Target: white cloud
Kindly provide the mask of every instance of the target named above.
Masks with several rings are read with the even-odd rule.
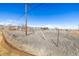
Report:
[[[18,25],[16,20],[8,19],[9,20],[1,21],[0,24],[3,25]]]
[[[68,25],[70,26],[66,25],[56,25],[52,24],[54,25],[46,24],[48,25],[30,25],[28,26],[35,27],[43,27],[54,28],[65,29],[78,29],[78,26],[76,26]]]

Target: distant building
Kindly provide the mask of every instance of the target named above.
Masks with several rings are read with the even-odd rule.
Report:
[[[42,30],[48,30],[50,28],[46,27],[41,27]]]

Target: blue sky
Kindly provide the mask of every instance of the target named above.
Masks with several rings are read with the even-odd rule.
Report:
[[[57,4],[59,3],[50,3],[52,4],[46,3],[48,4],[44,3],[46,4],[28,4],[28,25],[33,26],[45,26],[52,27],[67,28],[78,28],[79,20],[79,4],[77,4],[75,3],[76,4],[71,3],[67,4],[69,3],[64,3],[66,4],[62,3]]]
[[[27,20],[28,22],[28,26],[47,26],[51,28],[55,27],[64,28],[78,28],[79,20],[79,4],[74,3],[76,4],[71,3],[73,4],[69,3],[64,3],[66,4],[62,3],[50,3],[52,4],[46,3],[44,4],[40,3],[42,4],[38,3],[29,3],[28,6],[28,10],[27,8],[28,12],[27,14],[28,16]],[[5,3],[7,4],[0,4],[0,24],[18,24],[19,25],[24,24],[25,20],[24,15],[25,11],[25,7],[23,3],[13,4],[9,4]]]
[[[25,4],[18,3],[20,4],[14,4],[16,3],[12,4],[8,3],[10,4],[6,3],[0,3],[0,24],[6,24],[4,25],[9,24],[13,24],[18,25],[19,24],[23,24],[24,20],[24,16],[23,18],[24,14],[24,10],[25,12],[24,7],[25,9],[24,5]]]

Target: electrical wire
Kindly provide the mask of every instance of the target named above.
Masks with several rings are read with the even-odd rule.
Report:
[[[30,6],[29,2],[27,5],[27,13],[29,13],[33,11],[42,5],[41,4],[41,3],[38,4],[34,7],[29,10],[28,9]]]

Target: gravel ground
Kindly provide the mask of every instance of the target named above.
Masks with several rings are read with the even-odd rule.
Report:
[[[72,32],[74,31],[64,31],[66,30],[59,31],[59,36],[58,47],[57,44],[58,30],[43,30],[37,29],[39,30],[33,30],[33,33],[32,31],[28,33],[27,37],[24,32],[20,31],[7,31],[6,35],[7,34],[10,38],[9,40],[12,42],[14,42],[18,45],[16,46],[21,46],[19,47],[23,48],[24,51],[29,51],[36,55],[51,55],[49,56],[54,55],[59,55],[63,56],[61,55],[70,56],[75,55],[73,56],[78,55],[79,55],[79,37],[77,36],[72,35]],[[32,34],[29,34],[30,33]]]

